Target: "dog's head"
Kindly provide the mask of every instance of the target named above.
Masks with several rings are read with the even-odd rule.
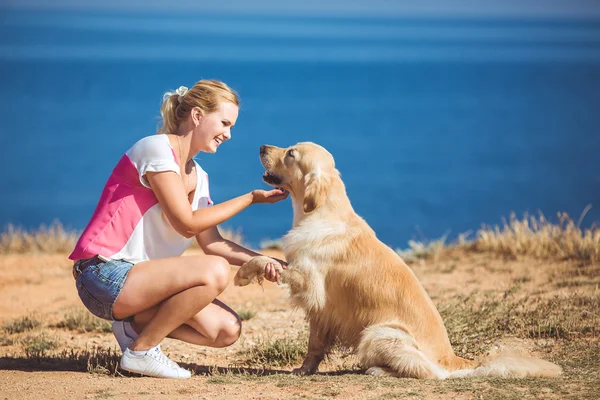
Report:
[[[294,199],[303,198],[303,209],[305,213],[310,213],[323,204],[331,178],[340,176],[335,167],[335,163],[332,155],[321,146],[310,142],[302,142],[287,148],[282,148],[274,146],[264,145],[260,147],[260,159],[266,170],[262,179],[269,185],[288,190]]]

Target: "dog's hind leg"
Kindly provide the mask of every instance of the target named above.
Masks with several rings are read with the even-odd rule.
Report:
[[[363,332],[361,340],[357,348],[357,354],[362,365],[367,368],[366,374],[378,376],[388,376],[418,378],[433,378],[444,379],[448,376],[448,372],[427,357],[419,348],[413,337],[403,325],[396,322],[368,326]]]

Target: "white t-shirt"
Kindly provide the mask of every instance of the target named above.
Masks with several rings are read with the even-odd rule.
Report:
[[[133,263],[160,258],[180,256],[189,246],[194,238],[185,238],[174,229],[164,214],[160,205],[144,176],[148,172],[173,171],[180,175],[178,159],[165,134],[158,134],[141,139],[128,150],[116,165],[104,188],[93,216],[82,234],[69,258],[73,260],[86,259],[98,255],[107,259],[120,259]],[[212,205],[209,192],[208,174],[194,161],[197,173],[197,183],[191,207],[195,210]]]

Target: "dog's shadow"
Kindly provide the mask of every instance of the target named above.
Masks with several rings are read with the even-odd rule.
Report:
[[[281,375],[301,376],[293,373],[291,367],[287,369],[258,368],[254,367],[234,366],[224,367],[208,366],[192,364],[179,363],[180,366],[193,371],[197,375],[247,375],[258,376]],[[313,375],[322,376],[337,376],[359,374],[363,374],[365,370],[350,369],[346,370],[340,370],[323,372],[319,372]]]
[[[231,366],[225,367],[205,365],[201,365],[190,363],[184,363],[180,362],[179,365],[184,368],[193,371],[195,375],[206,376],[210,376],[229,375],[227,376],[238,375],[265,376],[283,374],[292,375],[292,370],[263,368],[240,366]]]

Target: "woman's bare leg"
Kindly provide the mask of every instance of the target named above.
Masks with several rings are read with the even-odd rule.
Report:
[[[116,319],[122,319],[156,306],[156,311],[144,327],[130,348],[132,350],[145,350],[157,345],[168,335],[184,324],[206,307],[224,290],[229,281],[230,266],[226,260],[220,257],[206,255],[198,256],[179,257],[147,261],[136,264],[129,273],[122,290],[113,307],[113,314]],[[180,334],[186,334],[181,330]]]
[[[241,331],[241,320],[234,311],[225,304],[216,298],[214,301],[203,309],[184,324],[180,326],[167,336],[173,338],[194,344],[212,347],[225,347],[234,343],[239,338]],[[136,314],[132,322],[132,326],[136,332],[141,332],[146,325],[151,321],[160,306],[156,306]]]

